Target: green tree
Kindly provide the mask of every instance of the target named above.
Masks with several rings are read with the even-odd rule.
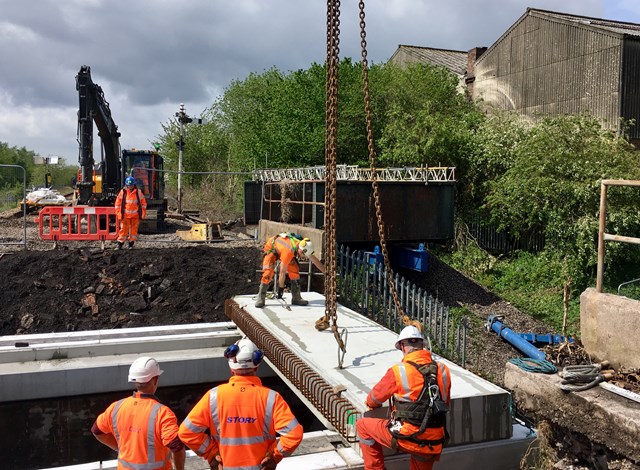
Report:
[[[459,84],[457,77],[442,67],[422,64],[414,64],[405,69],[397,67],[392,64],[388,64],[371,74],[375,84],[376,120],[382,123],[381,137],[379,142],[381,163],[390,166],[418,166],[422,165],[437,166],[457,166],[463,174],[468,167],[468,161],[472,154],[474,130],[482,121],[483,116],[458,88]]]
[[[602,179],[636,179],[640,174],[638,159],[625,139],[603,129],[595,117],[588,116],[546,117],[532,128],[512,151],[513,159],[504,172],[488,183],[489,192],[486,198],[486,207],[495,223],[514,234],[539,226],[544,227],[547,250],[553,252],[563,265],[565,280],[579,290],[587,286],[593,275],[596,258],[600,183]],[[619,230],[634,233],[639,224],[637,214],[637,195],[621,190],[612,195],[610,219],[615,222]],[[624,248],[616,248],[611,251],[611,259],[615,259]]]

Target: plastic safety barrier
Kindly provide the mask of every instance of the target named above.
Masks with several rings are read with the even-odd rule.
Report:
[[[116,239],[119,226],[114,207],[97,207],[85,206],[59,207],[49,206],[40,210],[38,218],[39,236],[41,240],[71,240],[75,241],[90,240],[104,241]]]

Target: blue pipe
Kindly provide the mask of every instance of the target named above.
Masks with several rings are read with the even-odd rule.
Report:
[[[493,331],[512,345],[526,356],[533,359],[542,360],[546,359],[546,354],[538,349],[521,336],[505,326],[502,322],[502,317],[495,315],[489,315],[487,323],[487,331]]]
[[[574,339],[569,337],[565,337],[560,335],[546,334],[524,333],[519,333],[520,336],[529,342],[535,345],[545,344],[546,345],[563,343],[565,342],[574,343]]]

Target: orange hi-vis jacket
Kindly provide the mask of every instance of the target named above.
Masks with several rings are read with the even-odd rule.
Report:
[[[288,456],[297,448],[303,438],[303,429],[280,394],[262,385],[260,378],[253,376],[232,376],[227,384],[223,384],[208,391],[194,407],[180,426],[179,435],[181,441],[198,455],[211,462],[219,451],[224,468],[260,469],[260,463],[270,451],[276,462],[280,462],[284,456]],[[277,432],[281,437],[276,441]]]
[[[134,392],[132,396],[113,403],[96,419],[96,424],[101,432],[113,434],[118,444],[118,469],[155,470],[173,470],[170,448],[166,447],[177,437],[178,427],[176,416],[170,408],[158,402],[153,395],[138,392]]]
[[[375,385],[367,396],[366,403],[370,408],[376,408],[385,403],[389,398],[393,397],[394,401],[416,401],[421,393],[424,383],[424,377],[415,367],[406,362],[410,361],[422,366],[433,361],[430,352],[426,350],[412,351],[404,356],[401,362],[389,368],[381,380]],[[451,386],[449,369],[444,363],[438,361],[437,381],[441,398],[448,406],[450,402],[450,390]],[[403,441],[403,446],[409,451],[419,453],[441,453],[442,444],[431,446],[421,446],[415,442]],[[415,438],[422,440],[435,441],[443,439],[445,434],[444,426],[435,428],[428,428]],[[419,431],[419,426],[404,422],[398,433],[404,435],[409,436]]]
[[[147,205],[146,199],[142,191],[135,187],[131,189],[123,188],[118,195],[115,204],[116,214],[118,219],[126,218],[127,219],[137,218],[141,220],[146,217]]]
[[[287,266],[287,274],[290,280],[296,280],[300,278],[299,272],[299,268],[296,257],[300,240],[296,238],[292,237],[287,234],[278,234],[268,239],[264,246],[263,273],[261,281],[264,284],[269,284],[273,278],[275,270],[276,262],[279,259],[281,264]]]

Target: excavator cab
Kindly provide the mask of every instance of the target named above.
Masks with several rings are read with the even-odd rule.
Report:
[[[167,209],[167,201],[164,195],[165,189],[163,158],[160,154],[155,151],[147,150],[128,149],[122,151],[122,184],[124,184],[124,179],[130,175],[136,180],[136,185],[143,193],[147,201],[147,218],[142,222],[141,231],[156,231],[158,227],[162,225],[164,221],[164,216]]]

